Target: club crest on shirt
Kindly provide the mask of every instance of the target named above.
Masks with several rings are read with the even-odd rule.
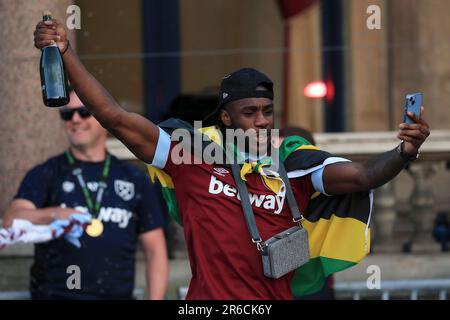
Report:
[[[214,172],[223,177],[226,176],[224,175],[229,173],[229,171],[227,169],[219,167],[215,167],[214,169],[213,167]]]
[[[115,190],[116,194],[120,197],[125,201],[127,201],[131,200],[134,196],[135,192],[134,183],[129,182],[127,181],[119,180],[115,180],[114,185]]]
[[[73,191],[75,187],[74,183],[69,181],[64,181],[62,185],[63,191],[67,193],[69,193]]]

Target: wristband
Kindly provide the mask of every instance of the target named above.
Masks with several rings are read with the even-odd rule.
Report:
[[[409,155],[404,153],[404,141],[402,140],[395,150],[399,154],[401,158],[407,162],[412,162],[418,159],[419,157],[419,152],[418,152],[414,155]]]

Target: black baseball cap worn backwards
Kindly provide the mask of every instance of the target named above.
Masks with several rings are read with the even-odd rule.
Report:
[[[243,68],[226,75],[222,80],[219,92],[219,102],[214,112],[207,116],[206,119],[210,119],[213,118],[218,119],[219,113],[224,106],[226,104],[233,101],[246,98],[257,98],[262,97],[274,100],[273,99],[274,96],[273,91],[273,83],[267,75],[253,68]],[[263,87],[267,90],[257,90],[258,85]]]

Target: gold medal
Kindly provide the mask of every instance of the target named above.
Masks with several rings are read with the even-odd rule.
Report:
[[[91,224],[87,226],[86,231],[87,234],[92,237],[96,237],[100,236],[103,232],[104,228],[103,224],[100,220],[96,219],[92,219]]]

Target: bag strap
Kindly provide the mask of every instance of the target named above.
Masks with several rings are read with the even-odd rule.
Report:
[[[279,166],[279,173],[281,178],[285,185],[287,201],[290,208],[294,223],[299,223],[301,227],[301,221],[304,219],[298,207],[297,201],[295,199],[284,165],[280,159]]]
[[[257,244],[259,251],[260,247],[258,246],[262,241],[258,229],[256,225],[255,217],[253,213],[247,188],[245,182],[241,179],[240,174],[240,166],[236,163],[233,162],[231,165],[233,176],[236,182],[239,195],[240,195],[242,208],[243,209],[247,225],[252,238],[252,242]]]
[[[234,179],[235,179],[238,191],[241,199],[241,203],[244,213],[247,225],[252,238],[252,242],[257,244],[258,251],[262,251],[263,249],[260,243],[262,242],[256,223],[255,217],[252,209],[248,192],[245,182],[241,179],[240,174],[240,166],[236,163],[232,161],[231,167]],[[279,173],[281,178],[284,182],[287,200],[293,217],[293,221],[301,226],[301,222],[303,219],[292,191],[286,171],[282,162],[280,160],[279,165]]]

